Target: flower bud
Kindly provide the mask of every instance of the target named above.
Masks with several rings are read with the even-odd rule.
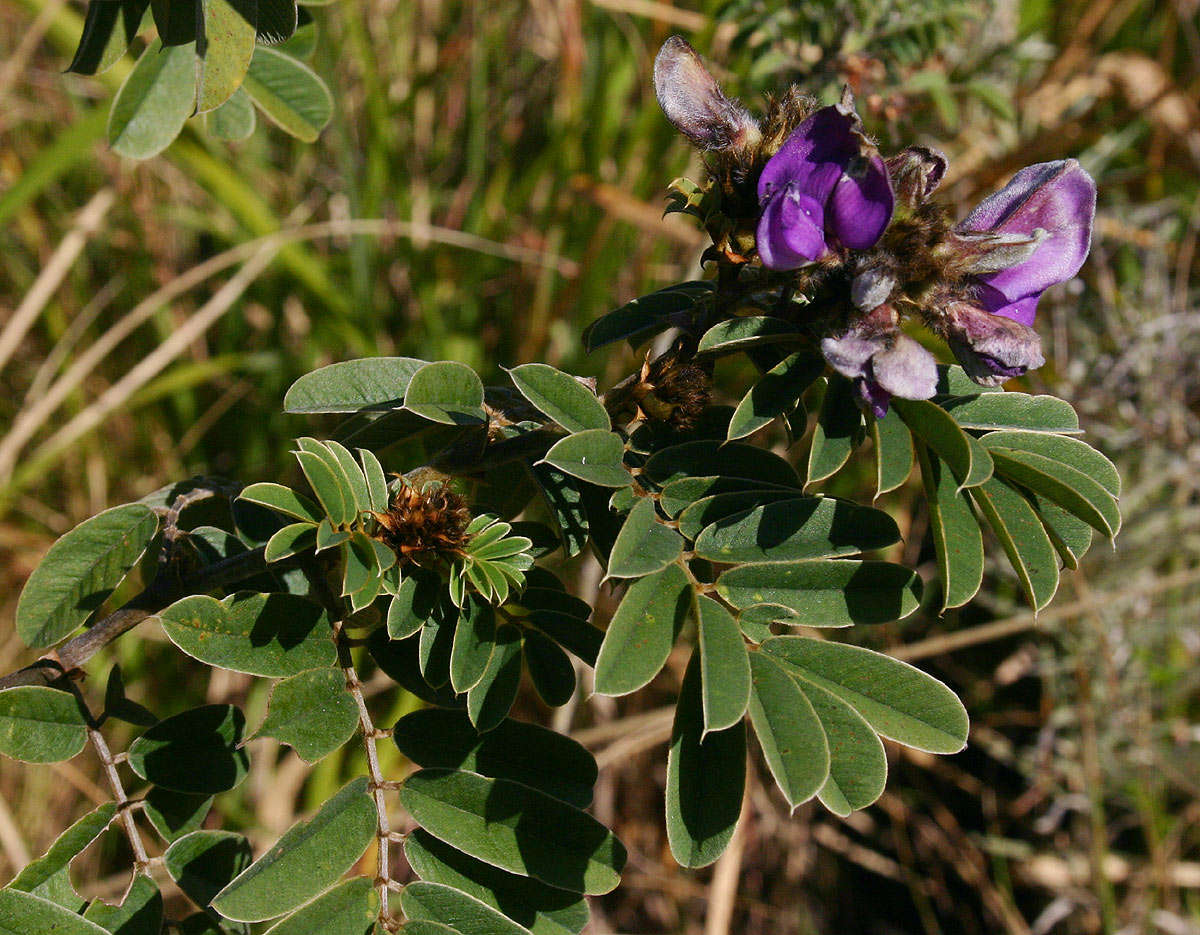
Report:
[[[893,274],[879,267],[872,267],[858,273],[851,282],[851,301],[860,310],[868,312],[882,305],[887,301],[896,285],[896,279]]]
[[[941,182],[948,164],[946,157],[938,150],[922,146],[912,146],[888,158],[886,164],[897,200],[903,205],[911,209],[924,203]]]
[[[678,36],[672,36],[661,47],[654,65],[654,84],[659,103],[670,122],[702,150],[738,150],[754,145],[761,137],[757,123],[741,104],[727,97],[691,45]]]
[[[994,314],[964,302],[951,302],[945,310],[940,326],[954,355],[971,379],[984,386],[998,386],[1008,379],[1019,376],[1044,364],[1039,335],[1031,328],[1005,316]]]

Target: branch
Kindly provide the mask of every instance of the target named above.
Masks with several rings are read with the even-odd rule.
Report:
[[[0,691],[23,685],[49,686],[78,669],[100,650],[145,620],[187,594],[202,593],[251,577],[264,571],[266,567],[261,547],[222,560],[172,585],[162,575],[144,592],[128,604],[101,620],[81,634],[22,669],[0,678]]]

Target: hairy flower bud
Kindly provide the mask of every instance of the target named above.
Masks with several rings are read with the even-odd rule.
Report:
[[[1010,318],[989,312],[964,302],[953,302],[948,305],[939,326],[955,356],[970,378],[984,386],[997,386],[1008,379],[1022,375],[1030,369],[1035,369],[1044,363],[1039,336],[1033,329]]]
[[[864,136],[849,93],[840,104],[817,110],[797,127],[763,169],[758,182],[758,196],[762,211],[757,232],[757,248],[764,265],[772,269],[794,269],[823,258],[832,248],[868,249],[878,241],[891,219],[894,201],[886,166],[875,147]]]
[[[914,208],[925,202],[941,182],[948,164],[946,157],[938,150],[922,146],[911,146],[886,159],[887,170],[891,179],[897,202],[910,209]]]
[[[723,92],[694,49],[680,37],[672,36],[661,47],[654,65],[654,84],[659,103],[670,122],[697,146],[706,150],[738,150],[754,145],[761,137],[757,122],[739,102],[729,99]]]
[[[935,394],[938,377],[935,360],[929,352],[916,341],[898,329],[894,312],[885,305],[873,314],[863,317],[842,335],[826,337],[821,341],[821,350],[829,364],[841,374],[854,380],[860,395],[877,417],[885,416],[891,396],[912,399],[927,399]]]

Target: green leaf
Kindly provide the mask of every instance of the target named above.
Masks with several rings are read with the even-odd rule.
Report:
[[[818,793],[819,800],[834,814],[844,818],[855,810],[867,807],[878,799],[884,790],[887,774],[887,760],[884,746],[870,724],[853,708],[835,695],[811,682],[800,681],[799,686],[813,707],[825,733],[830,752],[830,774]]]
[[[382,466],[374,453],[367,449],[357,448],[363,474],[366,480],[368,489],[367,508],[375,512],[386,512],[390,504],[390,498],[386,476]]]
[[[521,636],[518,628],[510,624],[503,624],[495,632],[495,649],[489,660],[487,668],[479,682],[469,690],[467,710],[472,722],[480,732],[487,732],[493,729],[505,719],[516,697],[520,684],[522,668]]]
[[[996,430],[1013,429],[1064,434],[1076,434],[1080,432],[1077,416],[1068,402],[1051,396],[1032,396],[1024,393],[1003,392],[946,399],[940,404],[962,428],[976,430]]]
[[[749,706],[750,717],[765,758],[780,790],[793,810],[818,792],[830,776],[830,750],[823,727],[812,705],[797,683],[777,661],[762,651],[750,654],[753,685]],[[762,646],[768,646],[773,641],[767,640]]]
[[[352,493],[339,478],[338,473],[319,455],[313,452],[300,450],[294,453],[306,477],[333,527],[343,527],[353,522],[355,515],[355,507]]]
[[[197,35],[196,52],[198,57],[196,98],[198,113],[204,113],[213,110],[229,99],[240,86],[249,68],[255,47],[257,12],[257,0],[200,0],[202,31]]]
[[[759,502],[796,496],[796,486],[780,486],[737,477],[713,476],[684,476],[671,481],[660,490],[659,506],[670,517],[677,518],[692,505],[701,501],[727,495],[760,496],[764,498]],[[700,522],[692,526],[693,532],[697,532],[720,516],[715,516],[707,522]],[[721,515],[730,515],[757,503],[745,503],[740,509],[724,511]]]
[[[477,731],[463,711],[424,709],[405,716],[393,728],[393,739],[401,753],[418,766],[431,769],[457,769],[524,784],[580,808],[586,808],[592,801],[592,791],[598,775],[595,761],[587,750],[570,738],[534,724],[506,719],[490,732],[482,733]]]
[[[1028,451],[988,446],[998,470],[1005,478],[1039,494],[1081,519],[1110,539],[1114,538],[1122,523],[1117,501],[1098,483],[1069,465]]]
[[[363,532],[354,532],[351,536],[347,548],[343,550],[344,561],[342,591],[342,597],[355,595],[374,584],[374,591],[370,594],[367,604],[378,593],[380,569],[377,554],[370,539]],[[362,608],[355,603],[354,611]]]
[[[530,403],[569,432],[573,433],[591,429],[610,430],[611,422],[605,407],[595,394],[575,378],[546,364],[532,363],[518,366],[509,371],[509,375],[520,392]]]
[[[846,464],[853,452],[863,440],[863,416],[857,404],[853,383],[839,375],[828,380],[814,432],[808,460],[807,485],[813,484],[833,476]]]
[[[336,886],[269,929],[266,935],[359,935],[370,935],[378,919],[379,899],[371,880],[364,877],[355,877]]]
[[[213,796],[180,793],[156,786],[148,790],[144,798],[144,813],[155,830],[169,843],[200,828],[210,810],[213,800]]]
[[[365,776],[350,782],[324,804],[313,818],[294,824],[269,852],[261,857],[228,885],[212,900],[213,908],[227,919],[251,922],[274,918],[303,904],[332,885],[355,863],[375,836],[377,813]]]
[[[257,35],[258,39],[265,44],[274,44],[286,42],[297,34],[298,22],[298,12],[295,0],[258,0]],[[296,57],[303,58],[307,57],[294,39],[283,49]],[[308,32],[315,33],[311,23]]]
[[[589,921],[587,902],[578,894],[548,886],[530,878],[515,875],[477,860],[448,846],[421,829],[416,829],[405,841],[404,852],[410,866],[421,880],[451,887],[472,897],[497,910],[535,935],[577,935]]]
[[[438,839],[486,863],[517,874],[532,877],[551,886],[596,896],[617,887],[626,856],[624,847],[606,828],[586,813],[535,789],[502,779],[491,779],[474,773],[439,770],[423,770],[406,778],[400,793],[401,803],[421,826]]]
[[[428,420],[449,425],[474,425],[486,422],[486,417],[482,408],[484,397],[483,385],[475,371],[459,362],[443,361],[424,365],[413,375],[405,395],[405,408]]]
[[[226,101],[206,116],[206,129],[213,137],[231,142],[239,142],[251,137],[256,127],[257,121],[252,100],[243,88],[239,87]]]
[[[105,511],[87,520],[57,540],[31,575],[23,588],[16,610],[16,630],[21,639],[33,649],[53,646],[84,624],[106,601],[115,589],[145,561],[158,558],[151,547],[157,542],[159,522],[153,511],[141,504],[126,504]]]
[[[454,633],[450,662],[450,683],[457,693],[467,692],[483,678],[496,645],[496,630],[495,615],[492,606],[477,598],[471,598],[466,602]]]
[[[998,479],[994,478],[983,485],[970,491],[971,498],[988,522],[1005,552],[1035,613],[1048,605],[1056,592],[1059,581],[1059,566],[1057,553],[1040,520],[1027,499],[1020,493]]]
[[[655,572],[675,561],[679,556],[683,547],[683,541],[679,534],[660,520],[653,499],[641,498],[627,516],[610,554],[608,564],[608,578],[634,578]]]
[[[116,815],[117,805],[110,801],[100,806],[77,821],[58,837],[42,856],[26,865],[9,884],[8,888],[31,894],[61,904],[62,900],[56,898],[56,888],[63,882],[73,898],[76,898],[69,877],[69,867],[73,859],[80,854],[108,828]],[[83,906],[83,901],[80,897],[78,905]]]
[[[301,414],[334,412],[338,413],[355,412],[366,409],[396,409],[403,405],[405,394],[413,375],[425,365],[425,361],[404,357],[373,357],[335,363],[306,374],[294,382],[285,395],[284,412]]]
[[[695,478],[710,476],[715,465],[720,467],[722,477],[738,477],[773,485],[798,488],[801,483],[794,469],[784,459],[764,449],[737,442],[727,443],[717,440],[698,440],[669,447],[654,454],[643,467],[643,474],[662,486],[683,477]]]
[[[694,541],[706,528],[727,518],[746,513],[754,508],[765,504],[796,499],[798,491],[793,488],[772,488],[733,491],[703,498],[693,503],[677,515],[678,527],[681,534]]]
[[[629,587],[612,618],[595,665],[595,692],[606,695],[625,695],[648,684],[664,665],[692,605],[692,588],[686,573],[678,564],[672,564],[650,576],[640,579]]]
[[[104,72],[122,57],[138,32],[150,0],[122,0],[115,2],[104,0],[104,2],[89,2],[80,41],[72,61],[66,70],[77,74],[94,75]]]
[[[623,463],[624,447],[621,437],[607,430],[591,429],[570,435],[560,440],[553,445],[539,464],[547,464],[565,473],[590,483],[605,487],[625,487],[630,481],[630,476]]]
[[[957,481],[947,465],[928,451],[924,444],[918,444],[917,448],[929,512],[929,522],[943,590],[942,609],[963,606],[975,596],[982,584],[984,569],[983,535],[964,493],[959,492]]]
[[[9,888],[0,889],[0,935],[84,935],[107,935],[106,930],[95,923],[82,918],[73,912],[48,900]]]
[[[572,557],[578,554],[587,542],[588,534],[588,522],[587,515],[577,483],[573,478],[543,462],[529,466],[558,535],[561,540],[567,557]]]
[[[368,641],[369,652],[384,673],[411,694],[430,704],[446,707],[464,707],[465,699],[456,695],[448,685],[448,672],[441,688],[431,687],[422,674],[418,637],[393,641],[388,639],[386,632],[381,628],[374,631]]]
[[[164,46],[178,46],[194,42],[198,35],[199,21],[199,9],[198,0],[152,0],[151,6],[155,27]]]
[[[195,101],[194,46],[190,43],[164,48],[160,41],[155,41],[142,53],[114,99],[108,122],[107,137],[111,148],[120,155],[135,159],[146,159],[159,153],[177,137],[193,110]]]
[[[264,548],[263,559],[269,564],[278,562],[315,548],[317,544],[317,526],[306,522],[301,522],[288,525],[274,533]]]
[[[525,621],[533,626],[567,650],[593,667],[596,665],[604,636],[604,632],[574,615],[546,610],[536,610]]]
[[[249,674],[270,677],[287,677],[309,669],[333,665],[336,660],[336,651],[331,640],[327,615],[319,605],[302,597],[285,593],[238,592],[219,601],[205,595],[194,595],[178,601],[160,613],[158,617],[167,635],[181,650],[207,664]]]
[[[725,354],[752,347],[796,338],[798,334],[796,325],[783,319],[768,316],[736,317],[718,323],[705,332],[697,347],[697,354]]]
[[[720,603],[706,596],[699,596],[697,600],[698,608],[698,650],[700,663],[701,693],[704,732],[719,731],[731,726],[741,719],[745,713],[750,693],[750,672],[748,654],[742,636],[734,619]]]
[[[302,672],[276,684],[272,691],[267,716],[253,737],[272,737],[292,747],[304,761],[314,763],[340,747],[353,736],[359,725],[357,705],[347,689],[344,675],[339,669],[330,667]]]
[[[417,882],[405,886],[400,895],[401,910],[410,921],[403,928],[411,935],[456,935],[460,932],[472,935],[529,935],[528,931],[482,901],[457,889],[437,883]]]
[[[728,427],[727,438],[731,441],[749,436],[780,416],[790,412],[796,408],[804,391],[820,376],[824,368],[824,359],[805,350],[791,355],[761,376],[745,395],[735,410]]]
[[[273,49],[258,45],[255,49],[243,86],[266,116],[286,132],[305,142],[313,142],[331,118],[333,110],[332,96],[323,81],[304,63]]]
[[[208,908],[214,896],[251,863],[252,852],[247,838],[233,832],[200,830],[183,836],[172,843],[164,856],[164,864],[170,876],[190,899],[202,908]]]
[[[912,435],[896,411],[891,410],[881,419],[872,417],[869,421],[876,462],[876,497],[896,489],[904,484],[911,472],[913,465],[914,453]]]
[[[1121,478],[1115,466],[1101,453],[1086,443],[1078,439],[1033,432],[1006,431],[989,433],[980,440],[986,447],[1012,449],[1032,453],[1067,465],[1082,473],[1098,484],[1114,498],[1119,497],[1121,490]]]
[[[150,877],[138,872],[133,878],[119,905],[111,906],[98,899],[91,902],[82,918],[97,924],[104,930],[115,935],[160,935],[163,923],[163,899],[158,887]]]
[[[257,483],[244,488],[237,499],[257,504],[304,522],[311,524],[319,523],[325,515],[318,506],[308,498],[288,487],[272,483]]]
[[[408,570],[395,596],[389,606],[387,618],[387,631],[390,638],[396,640],[415,634],[433,615],[439,603],[443,587],[440,576],[412,566]]]
[[[584,343],[587,351],[591,352],[616,341],[627,339],[632,343],[646,339],[670,326],[674,318],[688,312],[713,293],[713,284],[706,282],[687,282],[674,285],[634,300],[603,316],[591,324],[584,332]]]
[[[793,675],[828,691],[853,708],[881,735],[908,746],[934,753],[956,753],[966,745],[968,727],[967,712],[957,697],[944,684],[912,666],[888,656],[859,647],[803,637],[783,636],[762,643],[762,650],[784,664]]]
[[[227,791],[241,783],[249,769],[247,753],[240,748],[245,718],[235,706],[218,704],[198,707],[163,720],[147,731],[129,747],[128,763],[137,775],[150,782],[179,792],[205,794]]]
[[[885,547],[899,541],[900,533],[895,521],[884,512],[833,498],[804,497],[765,504],[720,520],[706,527],[695,540],[694,551],[696,555],[721,563],[750,563],[781,560],[793,560],[850,555]]]
[[[970,397],[985,394],[1001,393],[1006,392],[1000,387],[989,387],[978,384],[968,377],[962,367],[955,365],[938,365],[938,372],[939,376],[936,391],[937,397]]]
[[[70,693],[43,686],[19,686],[0,692],[0,754],[29,763],[47,763],[67,760],[81,752],[87,741],[87,722],[75,697]]]
[[[987,450],[975,439],[967,435],[944,409],[929,400],[910,400],[897,398],[891,403],[913,434],[923,440],[951,469],[959,482],[959,490],[976,487],[992,476],[993,465]]]
[[[574,695],[576,687],[576,677],[574,668],[568,656],[557,644],[539,632],[528,630],[523,633],[523,649],[526,666],[532,683],[538,694],[546,704],[555,707],[565,705]]]
[[[791,563],[768,563],[738,566],[723,573],[717,583],[717,594],[739,609],[762,604],[780,605],[790,610],[791,615],[782,621],[790,625],[833,627],[888,622],[906,617],[918,609],[921,592],[921,578],[903,565],[874,561],[840,560],[817,560]]]
[[[356,507],[356,517],[359,512],[373,509],[372,493],[369,489],[363,472],[358,463],[347,449],[336,441],[328,440],[323,443],[324,447],[332,454],[340,469],[340,478],[344,479],[353,494]]]
[[[421,670],[425,679],[431,686],[438,687],[449,684],[450,678],[449,670],[454,634],[457,623],[457,616],[453,608],[439,608],[439,612],[427,622],[420,632],[418,639]]]
[[[700,653],[695,651],[689,664],[677,702],[667,766],[666,806],[666,824],[671,852],[680,865],[687,868],[699,868],[711,864],[723,853],[734,833],[741,811],[746,769],[746,731],[740,715],[722,729],[706,727],[707,711]],[[747,665],[745,686],[749,689],[749,670]],[[734,635],[740,645],[741,639],[735,629]]]
[[[1030,492],[1028,497],[1065,566],[1071,569],[1077,569],[1079,562],[1086,553],[1092,542],[1093,532],[1089,525],[1048,500]]]

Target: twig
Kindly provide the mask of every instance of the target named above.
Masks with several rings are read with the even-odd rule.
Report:
[[[333,624],[334,640],[337,647],[339,664],[345,677],[347,688],[356,702],[367,763],[370,786],[377,813],[377,826],[378,866],[376,880],[380,902],[380,921],[390,931],[395,931],[397,924],[390,914],[389,898],[392,887],[390,852],[392,833],[389,822],[385,792],[389,785],[384,778],[379,762],[377,740],[388,733],[376,729],[362,692],[362,685],[353,662],[349,646],[344,638],[342,620]]]
[[[709,890],[708,911],[705,921],[704,935],[729,935],[736,901],[747,834],[746,827],[751,813],[750,796],[746,795],[743,799],[742,809],[732,839],[715,866]]]

